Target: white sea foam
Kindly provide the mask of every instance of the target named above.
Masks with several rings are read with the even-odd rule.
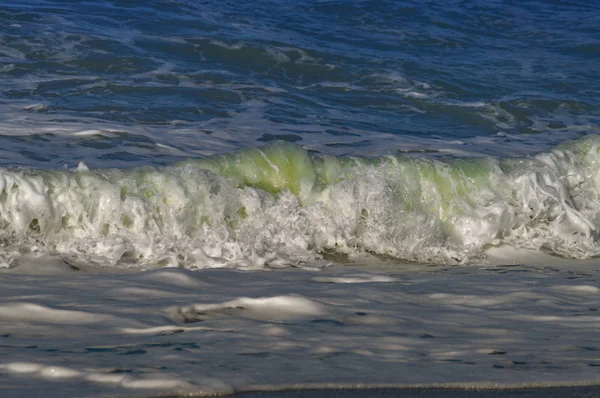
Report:
[[[372,275],[366,274],[362,275],[360,274],[358,275],[350,275],[343,277],[314,277],[313,280],[315,281],[327,283],[351,283],[349,284],[358,283],[373,283],[390,282],[394,282],[398,280],[396,278],[384,275]]]
[[[310,157],[304,149],[289,145],[279,145],[195,161],[189,161],[161,169],[145,168],[130,170],[90,170],[84,164],[73,171],[0,170],[0,207],[5,267],[19,266],[13,259],[36,253],[56,254],[72,265],[79,262],[126,267],[178,266],[191,268],[224,267],[253,268],[297,266],[323,267],[322,253],[336,253],[359,259],[367,252],[408,261],[448,263],[484,262],[486,248],[502,245],[545,251],[570,258],[589,258],[600,254],[597,225],[600,221],[598,156],[599,139],[592,136],[532,157],[500,160],[491,158],[468,159],[445,162],[428,159],[391,156],[372,160],[358,158]]]
[[[0,308],[0,318],[7,320],[20,321],[35,320],[48,323],[65,324],[85,324],[105,322],[112,318],[101,314],[90,313],[81,311],[61,310],[55,309],[32,303],[11,303],[5,304]]]

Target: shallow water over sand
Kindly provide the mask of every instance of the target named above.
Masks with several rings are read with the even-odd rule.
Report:
[[[576,384],[597,380],[600,346],[597,330],[600,325],[600,264],[590,263],[576,271],[549,266],[426,267],[403,269],[398,266],[337,266],[313,272],[296,269],[273,271],[206,270],[197,272],[175,269],[119,274],[74,271],[42,276],[4,274],[1,279],[0,318],[2,353],[0,368],[5,397],[39,393],[50,388],[60,396],[78,396],[199,391],[223,394],[263,386],[389,384],[404,385],[453,383],[457,385]]]

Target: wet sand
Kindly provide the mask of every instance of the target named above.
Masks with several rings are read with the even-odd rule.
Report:
[[[505,398],[513,397],[524,398],[553,398],[570,397],[585,398],[600,397],[600,384],[596,385],[521,387],[497,387],[493,388],[479,387],[466,388],[454,387],[393,387],[371,388],[312,388],[300,389],[291,386],[287,389],[275,390],[258,390],[218,396],[226,398],[361,398],[390,398],[394,397],[405,398]],[[145,398],[174,398],[215,396],[209,393],[200,391],[196,393],[190,392],[180,395],[155,395]]]
[[[544,398],[577,397],[583,398],[600,397],[600,386],[584,386],[580,387],[556,387],[544,388],[510,389],[481,390],[413,388],[403,389],[392,388],[370,389],[311,390],[252,392],[236,394],[229,397],[244,398],[315,398],[319,397],[326,398],[357,398],[362,397],[385,398],[397,397],[404,398],[412,397],[419,398],[504,398],[512,397],[527,398]]]

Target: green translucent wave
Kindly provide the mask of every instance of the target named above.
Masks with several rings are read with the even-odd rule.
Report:
[[[310,153],[298,145],[283,143],[200,159],[189,160],[163,168],[76,170],[0,170],[0,247],[0,257],[17,247],[33,245],[61,255],[90,256],[112,264],[125,260],[145,264],[177,264],[194,267],[308,261],[327,251],[357,256],[366,251],[410,261],[465,262],[481,257],[486,246],[504,244],[551,252],[562,256],[582,258],[599,255],[600,204],[599,195],[600,136],[589,136],[579,140],[562,144],[550,151],[522,158],[498,159],[489,157],[443,160],[392,154],[376,158],[338,157]]]

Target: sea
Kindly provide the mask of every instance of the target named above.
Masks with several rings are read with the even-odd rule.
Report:
[[[247,391],[324,388],[414,387],[491,388],[600,384],[600,2],[579,0],[253,0],[5,0],[0,3],[0,395],[5,396],[144,396],[177,394],[224,395]]]

